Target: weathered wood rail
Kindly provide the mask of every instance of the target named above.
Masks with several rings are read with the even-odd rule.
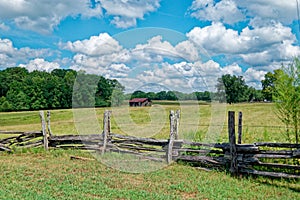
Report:
[[[106,111],[104,115],[103,125],[104,129],[102,134],[78,135],[64,135],[56,136],[51,134],[50,121],[50,112],[47,113],[47,127],[45,121],[43,112],[40,113],[42,124],[42,131],[29,133],[21,132],[10,132],[0,131],[0,134],[12,134],[14,135],[0,140],[0,150],[5,151],[10,151],[12,146],[23,147],[31,147],[43,145],[46,150],[49,148],[69,148],[98,151],[101,155],[110,152],[131,154],[155,161],[165,162],[169,163],[179,161],[187,162],[196,165],[223,170],[228,170],[234,176],[241,174],[249,174],[273,177],[294,178],[300,178],[300,144],[276,143],[264,143],[242,144],[242,114],[239,112],[238,127],[238,141],[236,144],[235,125],[235,113],[230,111],[228,114],[228,131],[229,143],[205,143],[182,140],[178,140],[178,130],[180,119],[180,112],[170,111],[170,135],[169,139],[142,138],[111,133],[110,126],[111,111]]]
[[[43,145],[43,140],[42,142],[43,136],[43,135],[41,131],[24,132],[18,131],[0,131],[0,135],[2,136],[4,135],[8,135],[8,137],[0,137],[0,151],[12,151],[12,148],[19,147],[26,148],[39,146]]]

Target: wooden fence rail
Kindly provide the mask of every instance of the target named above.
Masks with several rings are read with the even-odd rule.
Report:
[[[64,135],[56,136],[51,134],[50,119],[50,112],[47,113],[47,123],[45,120],[43,111],[40,114],[42,125],[42,131],[30,132],[18,132],[0,131],[0,134],[13,135],[6,138],[0,139],[0,150],[5,151],[11,151],[11,146],[24,147],[44,146],[45,150],[49,148],[72,148],[97,151],[101,154],[110,152],[131,154],[153,160],[157,161],[170,163],[174,161],[183,161],[207,167],[228,170],[234,176],[241,174],[250,174],[274,177],[293,178],[300,178],[300,144],[276,143],[264,143],[242,144],[242,113],[238,113],[238,138],[236,143],[235,124],[235,113],[231,111],[228,114],[228,135],[229,139],[228,143],[205,143],[182,140],[178,140],[178,134],[180,118],[180,111],[170,111],[170,135],[169,139],[142,138],[111,133],[110,125],[111,112],[107,110],[104,114],[103,125],[104,129],[102,134],[78,135]]]
[[[20,147],[25,148],[34,147],[38,146],[43,145],[42,137],[43,135],[41,131],[26,132],[16,131],[0,131],[0,135],[10,135],[7,137],[1,137],[0,142],[0,151],[12,151],[12,148],[15,147]]]

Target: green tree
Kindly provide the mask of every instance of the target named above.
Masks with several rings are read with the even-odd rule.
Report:
[[[261,90],[258,90],[253,87],[249,87],[248,90],[249,97],[248,101],[251,102],[257,102],[257,101],[259,102],[264,100],[264,96]]]
[[[178,100],[178,99],[175,92],[173,91],[168,91],[166,95],[166,99],[169,100],[173,101]]]
[[[16,91],[10,90],[7,94],[7,98],[10,99],[10,103],[14,106],[12,106],[13,110],[21,111],[22,110],[29,110],[30,108],[30,100],[28,96],[22,91]]]
[[[151,100],[155,100],[156,98],[156,93],[154,92],[147,92],[146,97],[147,95],[147,99],[148,98]]]
[[[109,96],[110,101],[110,105],[113,106],[121,106],[123,104],[125,97],[124,93],[125,87],[121,85],[118,81],[114,79],[115,80],[109,80],[110,88],[111,92]]]
[[[245,102],[249,100],[249,93],[248,89],[249,89],[245,82],[245,81],[242,76],[238,76],[227,74],[226,75],[222,75],[222,77],[218,79],[217,87],[216,85],[220,97],[222,97],[224,92],[225,92],[226,102],[231,104],[232,103]],[[219,99],[220,101],[224,101],[224,99]]]
[[[275,69],[273,73],[271,72],[266,73],[263,80],[261,81],[262,87],[262,93],[264,97],[267,101],[273,101],[273,97],[275,90],[275,83],[278,78],[282,73],[282,69],[277,69],[276,71]]]
[[[95,75],[86,74],[85,72],[79,72],[76,78],[73,89],[73,93],[72,97],[73,107],[92,107],[96,105],[99,106],[99,102],[96,102],[100,99],[97,97],[101,96],[103,91],[97,91],[97,84],[99,80],[99,78]]]
[[[62,89],[62,93],[64,94],[63,99],[61,103],[64,109],[65,108],[71,108],[72,106],[72,101],[73,89],[77,74],[77,72],[73,70],[68,70],[65,75],[63,80],[64,82],[64,87],[60,89]]]
[[[8,102],[4,96],[3,95],[0,99],[0,110],[1,112],[5,111],[3,112],[10,111],[12,110],[12,105]]]
[[[123,91],[119,89],[115,89],[112,94],[111,99],[111,106],[121,106],[123,103],[125,99],[125,97]]]
[[[195,96],[197,97],[197,100],[206,101],[210,101],[211,100],[211,96],[210,92],[206,91],[204,92],[195,92]]]
[[[158,95],[156,95],[158,100],[167,100],[167,92],[165,91],[161,91],[156,94]]]
[[[28,110],[60,108],[68,108],[72,107],[72,101],[75,106],[108,106],[111,104],[112,100],[113,91],[117,92],[118,102],[122,102],[124,87],[116,80],[112,80],[96,75],[87,74],[83,72],[75,72],[77,71],[66,69],[54,69],[51,73],[40,71],[34,71],[29,73],[25,68],[16,67],[10,68],[0,71],[0,97],[2,100],[0,103],[1,109],[6,111],[11,110]]]
[[[136,90],[138,91],[134,91],[131,96],[131,99],[136,98],[147,98],[147,93],[144,92],[140,90]]]
[[[295,140],[298,145],[299,139],[300,117],[300,62],[298,58],[294,58],[294,62],[286,66],[282,65],[282,70],[275,82],[275,91],[273,96],[275,101],[277,114],[280,120],[285,124],[286,128],[286,133],[289,140],[291,140],[290,135],[291,131],[295,136]]]
[[[54,69],[51,73],[52,76],[56,76],[60,78],[64,78],[69,71],[73,71],[72,70],[62,69]]]
[[[8,68],[0,72],[0,97],[2,96],[6,96],[7,93],[10,89],[12,84],[19,83],[17,82],[22,82],[23,78],[27,76],[29,73],[27,69],[19,67],[11,67],[13,68]]]

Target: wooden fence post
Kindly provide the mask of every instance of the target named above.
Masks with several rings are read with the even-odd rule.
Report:
[[[239,112],[238,121],[238,144],[241,144],[242,142],[242,112]]]
[[[228,132],[229,136],[230,154],[231,163],[230,166],[230,173],[234,176],[236,176],[238,172],[237,159],[236,143],[235,128],[235,112],[233,111],[229,111],[228,114]]]
[[[43,138],[44,149],[47,151],[48,149],[48,138],[46,128],[45,118],[44,115],[44,111],[40,111],[39,113],[41,121],[42,128]]]
[[[105,153],[107,142],[108,137],[110,133],[110,126],[111,128],[110,121],[110,116],[111,112],[106,110],[104,113],[103,124],[103,144],[101,152],[102,156]]]
[[[111,115],[112,111],[107,111],[108,113],[108,120],[107,118],[108,122],[107,121],[108,127],[107,125],[108,136],[109,136],[111,132]]]
[[[179,128],[180,114],[180,110],[177,110],[175,116],[175,121],[176,119],[175,124],[175,132],[174,130],[175,134],[175,140],[178,140],[179,138]]]
[[[175,120],[175,114],[173,110],[171,110],[170,113],[170,135],[167,151],[167,162],[169,165],[172,161],[172,156],[173,146],[175,135],[175,125],[176,127]]]
[[[49,136],[52,136],[52,134],[50,122],[51,114],[49,110],[47,112],[47,120],[48,130]]]

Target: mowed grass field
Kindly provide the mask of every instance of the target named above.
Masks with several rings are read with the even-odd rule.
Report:
[[[73,150],[52,150],[45,152],[41,147],[24,151],[17,151],[11,154],[0,152],[0,199],[300,199],[300,183],[296,180],[287,180],[247,177],[232,178],[224,172],[212,171],[208,172],[201,169],[175,163],[156,171],[144,173],[126,173],[110,168],[98,161],[88,152]],[[112,108],[112,132],[140,136],[160,138],[168,138],[169,130],[169,122],[168,115],[170,110],[181,109],[180,137],[204,142],[207,138],[220,142],[227,142],[227,124],[226,114],[228,110],[243,111],[243,143],[250,143],[259,141],[280,142],[286,142],[283,126],[274,113],[274,105],[261,103],[253,104],[218,105],[203,104],[197,105],[190,102],[181,104],[157,104],[151,107],[143,108],[130,108],[126,107]],[[86,134],[93,131],[101,132],[104,108],[83,110],[51,110],[51,125],[54,135],[69,134]],[[12,130],[29,131],[41,129],[38,111],[25,112],[0,113],[0,130]],[[89,160],[71,160],[70,156],[78,156],[91,159]],[[219,131],[215,136],[215,132]]]

